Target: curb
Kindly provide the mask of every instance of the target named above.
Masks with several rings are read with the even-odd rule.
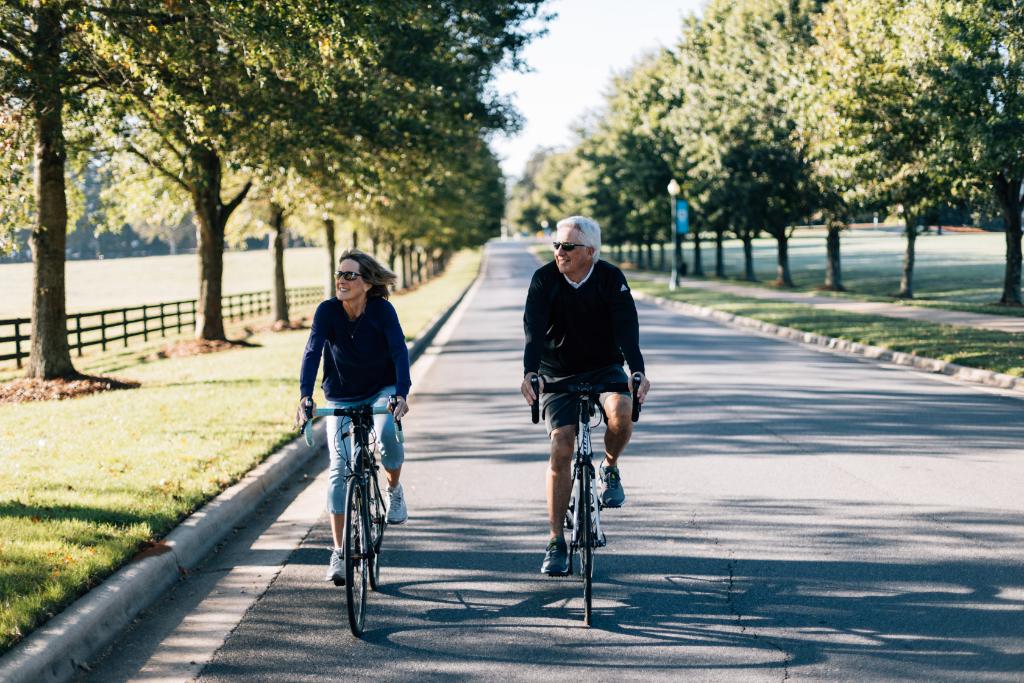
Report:
[[[256,506],[321,450],[316,447],[308,447],[300,436],[296,438],[249,472],[240,480],[184,520],[158,543],[138,555],[102,582],[37,629],[0,658],[0,682],[11,683],[59,682],[70,680],[93,657],[100,652],[141,612],[158,599],[166,590],[200,562]],[[424,332],[408,345],[411,365],[419,358],[479,278],[484,269],[482,262],[480,271],[451,304],[431,321]]]
[[[674,309],[691,316],[712,319],[732,327],[752,330],[789,341],[811,345],[846,354],[908,367],[934,374],[940,374],[966,382],[1015,391],[1024,392],[1024,378],[991,371],[963,366],[955,363],[855,342],[844,339],[815,334],[738,315],[712,308],[695,305],[634,291],[635,298],[652,302],[664,308]]]

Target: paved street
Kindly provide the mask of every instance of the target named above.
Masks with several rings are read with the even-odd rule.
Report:
[[[322,582],[329,535],[323,516],[202,672],[201,681],[454,680],[744,681],[835,680],[1021,681],[1024,669],[1024,401],[990,390],[749,334],[643,304],[640,335],[653,388],[630,449],[621,462],[628,505],[603,517],[610,544],[596,556],[594,627],[582,627],[579,582],[538,575],[546,538],[544,491],[547,440],[518,393],[522,353],[522,305],[535,260],[519,243],[492,243],[483,281],[440,342],[440,354],[422,359],[406,424],[408,459],[403,473],[411,520],[386,534],[382,592],[370,596],[365,640],[351,638],[345,616],[344,591]],[[160,671],[105,675],[100,667],[95,679],[158,678]]]

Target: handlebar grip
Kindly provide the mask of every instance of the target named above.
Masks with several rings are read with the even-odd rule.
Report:
[[[306,420],[302,427],[303,436],[307,446],[314,446],[314,441],[312,433],[312,420]]]
[[[632,422],[637,422],[641,411],[641,405],[638,399],[638,391],[639,385],[642,380],[640,373],[634,373],[631,378],[632,382]]]
[[[404,444],[404,431],[400,420],[396,419],[394,421],[396,428],[396,434],[398,442]],[[389,399],[389,406],[392,412],[397,404],[397,397],[392,395]]]
[[[533,423],[536,424],[539,422],[539,416],[540,384],[538,376],[534,375],[530,377],[531,387],[533,390],[536,397],[535,401],[531,405],[531,418]]]

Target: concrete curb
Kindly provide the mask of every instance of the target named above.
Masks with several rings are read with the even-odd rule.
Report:
[[[931,373],[944,375],[961,381],[1010,390],[1024,392],[1024,378],[960,365],[954,363],[854,342],[848,340],[805,332],[797,329],[781,326],[707,307],[700,306],[634,291],[635,298],[652,302],[662,307],[673,309],[692,316],[712,319],[733,327],[751,330],[790,341],[812,345],[847,354],[909,367]]]
[[[193,568],[243,519],[263,500],[321,450],[317,447],[308,447],[302,438],[297,437],[181,523],[160,542],[139,555],[31,634],[0,658],[0,680],[4,683],[64,682],[78,673],[80,667],[105,648],[137,615],[160,597],[162,593]],[[410,364],[418,359],[478,279],[479,273],[445,311],[436,316],[418,338],[409,344]],[[323,442],[320,423],[316,442]]]

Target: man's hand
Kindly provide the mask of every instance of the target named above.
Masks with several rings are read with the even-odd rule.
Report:
[[[532,384],[530,381],[531,377],[537,377],[539,381],[539,388],[542,393],[545,381],[537,372],[528,372],[524,378],[521,387],[521,392],[529,405],[533,405],[538,398],[533,389]]]
[[[639,374],[641,378],[640,384],[637,390],[637,399],[640,404],[644,403],[646,396],[650,389],[650,383],[644,374],[645,373],[631,373],[628,381],[630,392],[634,390],[633,383],[633,374]]]
[[[396,396],[392,408],[392,413],[395,420],[400,421],[404,415],[408,413],[409,409],[406,397]]]
[[[297,428],[301,428],[311,417],[315,408],[315,403],[311,397],[306,396],[301,398],[296,411],[295,420],[295,424]]]

